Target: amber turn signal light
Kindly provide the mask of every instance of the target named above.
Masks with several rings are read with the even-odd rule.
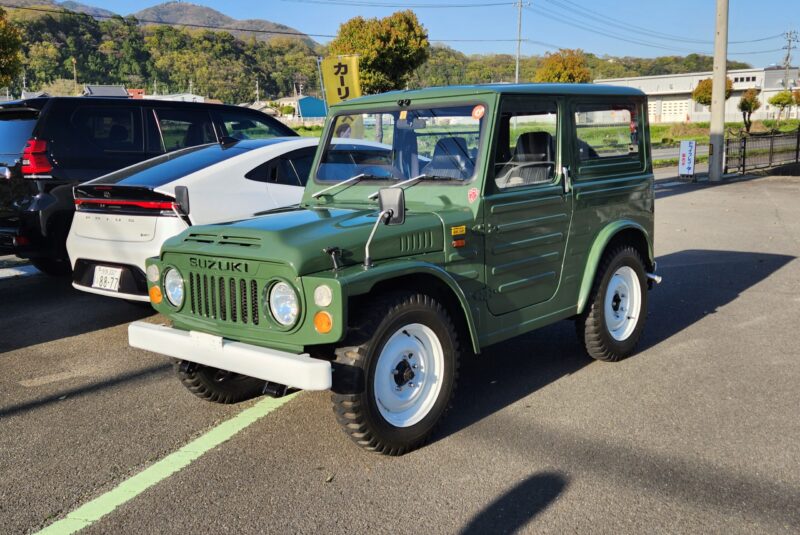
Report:
[[[158,286],[152,286],[149,290],[149,295],[151,303],[158,304],[162,301],[163,297],[161,290]]]
[[[332,329],[332,316],[326,311],[320,311],[315,314],[314,319],[314,326],[317,332],[324,334],[329,333]]]

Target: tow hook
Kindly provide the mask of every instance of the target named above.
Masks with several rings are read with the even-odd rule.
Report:
[[[267,395],[273,398],[279,398],[283,397],[287,394],[288,388],[286,385],[281,384],[269,381],[267,381],[262,389],[262,393]]]

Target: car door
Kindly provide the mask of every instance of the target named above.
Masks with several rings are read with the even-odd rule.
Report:
[[[501,102],[494,147],[493,176],[488,177],[484,204],[485,262],[488,309],[494,315],[502,315],[549,300],[558,291],[571,220],[572,196],[564,187],[561,166],[563,148],[558,136],[563,129],[563,101],[554,97],[535,95],[508,95]]]
[[[317,147],[305,147],[300,149],[293,150],[260,165],[245,175],[246,179],[265,183],[268,194],[276,208],[296,204],[301,200],[304,186],[307,180]]]

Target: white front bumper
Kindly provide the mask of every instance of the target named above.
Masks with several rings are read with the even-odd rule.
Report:
[[[128,330],[130,346],[166,355],[175,358],[221,369],[305,390],[326,390],[331,388],[332,380],[332,369],[329,362],[312,358],[307,354],[295,354],[228,340],[221,337],[193,331],[186,331],[139,321],[131,324]]]

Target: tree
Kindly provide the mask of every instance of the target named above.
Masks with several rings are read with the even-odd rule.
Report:
[[[429,57],[429,44],[427,31],[419,22],[413,11],[407,10],[394,13],[383,19],[355,17],[342,24],[335,38],[330,42],[329,49],[331,55],[359,55],[360,80],[362,89],[365,93],[376,93],[400,89],[405,87],[415,69],[421,66]]]
[[[777,123],[777,127],[779,127],[782,114],[784,110],[789,107],[793,104],[794,100],[792,93],[788,90],[784,90],[776,94],[768,100],[769,104],[778,108]]]
[[[747,133],[749,133],[752,125],[751,117],[752,113],[759,109],[761,107],[761,103],[758,97],[758,90],[754,88],[750,88],[744,92],[738,104],[738,108],[742,113],[744,125]]]
[[[710,106],[712,101],[712,96],[713,82],[711,78],[708,78],[700,81],[692,93],[693,100],[698,103],[705,106]],[[733,83],[730,78],[726,78],[725,101],[729,98],[732,92],[733,87]]]
[[[22,37],[20,31],[8,21],[4,10],[0,7],[0,87],[9,86],[14,79],[18,76],[22,67],[22,57],[21,53],[22,41]]]
[[[561,49],[555,53],[547,53],[539,68],[536,72],[534,78],[534,82],[582,83],[590,83],[592,78],[586,57],[583,51],[579,49]]]
[[[80,88],[76,85],[72,79],[56,79],[51,82],[40,86],[40,90],[51,96],[75,96],[80,94]]]

